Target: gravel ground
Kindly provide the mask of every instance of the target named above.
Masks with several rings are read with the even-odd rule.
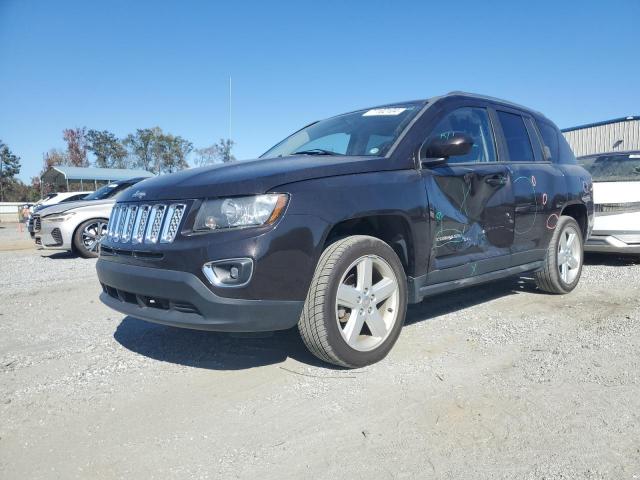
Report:
[[[411,308],[400,340],[386,360],[373,366],[353,371],[334,369],[318,363],[304,348],[295,331],[256,335],[234,335],[182,330],[150,324],[111,311],[99,303],[94,262],[66,254],[21,250],[0,254],[0,478],[234,478],[297,479],[301,478],[590,479],[640,479],[640,260],[589,256],[579,287],[568,296],[551,296],[538,293],[528,278],[515,279],[433,298]]]

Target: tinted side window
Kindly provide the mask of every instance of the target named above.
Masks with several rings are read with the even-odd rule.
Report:
[[[558,131],[559,151],[559,163],[564,164],[577,164],[576,158],[571,148],[562,133]]]
[[[455,110],[447,114],[443,119],[439,121],[430,134],[430,138],[438,136],[445,138],[455,133],[464,133],[470,136],[473,140],[473,146],[468,154],[449,158],[448,163],[463,163],[496,162],[495,146],[490,121],[486,109],[482,108],[463,107]]]
[[[511,161],[534,162],[534,156],[530,140],[522,117],[519,115],[501,111],[498,111],[497,114],[499,118],[505,138],[509,155]]]
[[[548,159],[553,162],[559,162],[559,154],[558,135],[555,128],[552,126],[542,122],[538,122],[537,125],[542,137],[543,142],[545,147],[547,158]]]

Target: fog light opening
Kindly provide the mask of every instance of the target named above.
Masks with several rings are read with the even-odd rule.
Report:
[[[253,260],[249,258],[236,258],[232,259],[227,259],[208,262],[203,265],[202,270],[207,279],[212,285],[220,287],[241,287],[247,285],[251,279],[253,268]]]

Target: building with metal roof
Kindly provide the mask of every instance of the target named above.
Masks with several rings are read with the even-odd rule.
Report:
[[[109,168],[87,167],[61,166],[51,166],[41,177],[41,182],[51,184],[59,188],[65,186],[68,192],[70,183],[75,183],[80,185],[80,189],[84,190],[85,185],[89,188],[97,189],[98,182],[102,183],[141,177],[146,178],[154,176],[151,172],[139,169],[121,169]]]
[[[581,156],[619,151],[627,151],[640,150],[640,116],[629,116],[568,128],[561,130],[577,157]]]

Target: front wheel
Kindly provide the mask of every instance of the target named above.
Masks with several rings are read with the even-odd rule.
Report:
[[[573,290],[578,284],[581,274],[584,254],[583,239],[580,227],[574,218],[566,216],[561,216],[553,234],[546,255],[543,268],[536,272],[536,283],[540,289],[550,293],[565,294]]]
[[[355,368],[375,363],[385,357],[395,343],[403,326],[407,304],[407,285],[405,272],[398,257],[391,247],[377,238],[366,236],[351,236],[337,241],[326,248],[320,259],[313,278],[298,326],[303,342],[313,354],[322,360],[341,366]]]
[[[94,258],[99,256],[99,247],[100,241],[107,231],[107,225],[108,221],[105,219],[91,219],[84,222],[77,228],[73,238],[73,242],[75,249],[79,255],[85,258]]]

